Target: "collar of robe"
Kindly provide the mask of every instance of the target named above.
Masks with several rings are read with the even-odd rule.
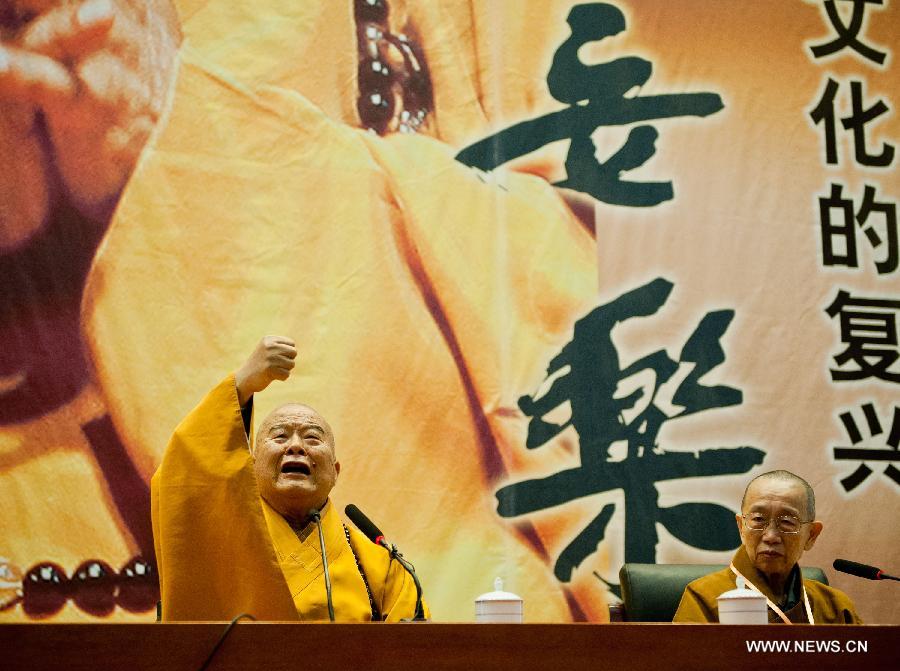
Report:
[[[774,595],[765,583],[761,589],[748,575],[755,576],[759,575],[749,558],[743,546],[740,546],[730,565],[730,569],[735,575],[743,578],[748,588],[762,594],[766,599],[767,606],[786,624],[794,624],[779,606],[775,604],[773,599]],[[808,623],[814,624],[812,612],[800,571],[799,565],[795,565],[791,572],[796,571],[798,575],[794,578],[789,577],[788,588],[792,579],[797,580],[800,586]],[[739,570],[738,565],[743,571]]]

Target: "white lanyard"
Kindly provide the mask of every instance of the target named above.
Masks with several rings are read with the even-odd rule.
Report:
[[[761,594],[766,598],[766,602],[769,608],[773,610],[786,624],[793,624],[781,609],[776,605],[767,597],[748,579],[737,570],[732,562],[729,567],[735,575],[743,578],[747,587]],[[803,600],[809,624],[814,624],[813,616],[805,588],[802,582],[802,575],[800,576]]]

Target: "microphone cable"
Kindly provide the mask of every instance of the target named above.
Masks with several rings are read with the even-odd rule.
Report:
[[[257,619],[252,615],[248,613],[243,613],[234,617],[227,626],[216,643],[213,647],[208,656],[201,666],[197,671],[206,671],[213,658],[226,639],[236,623],[240,620],[244,618],[255,621]]]
[[[332,587],[329,570],[324,537],[321,525],[321,517],[319,511],[315,511],[310,515],[316,524],[319,539],[324,572],[324,576],[329,617],[331,622],[335,622],[335,616],[332,599]]]
[[[398,561],[408,574],[412,577],[416,591],[416,598],[414,615],[411,620],[406,619],[403,621],[413,621],[415,622],[426,621],[422,598],[422,587],[415,570],[414,566],[407,560],[403,556],[399,551],[396,545],[390,544],[389,554],[391,559]]]

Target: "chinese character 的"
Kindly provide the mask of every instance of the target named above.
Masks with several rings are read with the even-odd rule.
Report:
[[[876,201],[876,186],[865,185],[862,201],[854,217],[854,201],[843,196],[843,184],[832,183],[829,196],[819,196],[820,224],[822,241],[823,265],[859,268],[857,248],[856,223],[862,231],[873,250],[883,249],[882,259],[873,261],[878,274],[888,274],[897,271],[900,260],[900,250],[898,244],[900,226],[897,219],[897,206],[895,202],[885,201]],[[833,214],[836,209],[840,212],[837,223]]]

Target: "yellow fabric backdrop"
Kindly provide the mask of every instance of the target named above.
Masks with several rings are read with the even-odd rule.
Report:
[[[575,319],[658,276],[675,284],[666,306],[651,318],[630,320],[613,332],[622,366],[660,348],[674,356],[707,310],[732,309],[736,316],[721,342],[727,359],[703,381],[742,389],[743,403],[666,424],[659,440],[668,451],[751,444],[766,453],[763,464],[749,473],[660,483],[661,506],[704,501],[736,509],[748,475],[776,468],[793,469],[814,484],[826,530],[807,562],[827,568],[832,582],[852,596],[866,622],[898,622],[898,609],[876,586],[830,572],[831,559],[855,547],[854,560],[888,563],[898,550],[896,535],[878,534],[900,515],[900,487],[877,469],[859,489],[847,493],[839,482],[856,466],[833,460],[832,447],[849,444],[838,414],[872,401],[888,427],[900,386],[885,379],[836,384],[827,373],[841,347],[837,323],[823,312],[838,290],[900,300],[898,273],[876,274],[863,241],[860,269],[823,267],[817,199],[838,179],[858,201],[865,182],[879,185],[879,199],[897,203],[897,169],[825,164],[821,131],[809,117],[827,78],[866,80],[867,106],[880,97],[893,109],[900,99],[893,57],[877,68],[849,52],[814,60],[807,47],[833,38],[822,2],[611,1],[627,21],[623,33],[581,49],[580,58],[593,64],[635,54],[653,63],[652,76],[633,96],[710,92],[720,95],[725,109],[704,118],[684,117],[650,122],[659,132],[655,156],[622,179],[673,182],[674,199],[643,209],[588,201],[597,221],[595,239],[548,181],[564,178],[565,140],[486,175],[453,159],[459,149],[518,122],[564,108],[548,92],[546,78],[555,49],[569,36],[569,1],[390,2],[391,29],[412,26],[427,58],[435,105],[427,132],[379,137],[362,129],[356,111],[356,38],[352,2],[180,0],[184,40],[168,110],[140,161],[100,245],[83,294],[81,334],[95,373],[79,395],[62,408],[1,427],[0,434],[0,554],[23,571],[41,561],[54,561],[69,572],[88,557],[119,567],[139,550],[81,427],[108,414],[142,480],[149,481],[172,429],[210,387],[241,363],[261,334],[281,333],[297,339],[301,359],[292,379],[260,395],[258,413],[293,398],[315,405],[333,425],[343,469],[335,503],[357,503],[416,564],[435,620],[472,620],[476,595],[491,590],[495,574],[525,599],[527,621],[605,620],[608,591],[597,575],[614,583],[623,558],[624,514],[620,489],[507,520],[496,513],[500,487],[579,466],[578,437],[571,428],[538,450],[525,449],[528,420],[516,403],[540,388],[551,360],[571,338]],[[602,541],[564,584],[553,573],[554,560],[607,502],[619,505]],[[900,7],[892,1],[868,11],[864,39],[894,54]],[[659,526],[656,561],[723,562],[732,554],[694,549]],[[900,125],[892,112],[868,127],[870,149],[900,141]],[[621,146],[626,132],[614,127],[593,134],[601,159]],[[72,621],[90,617],[69,602],[55,618]],[[27,619],[18,605],[1,613],[2,619]],[[152,618],[115,609],[111,620]],[[840,131],[843,156],[852,151],[850,134]],[[837,113],[849,115],[849,94]]]

